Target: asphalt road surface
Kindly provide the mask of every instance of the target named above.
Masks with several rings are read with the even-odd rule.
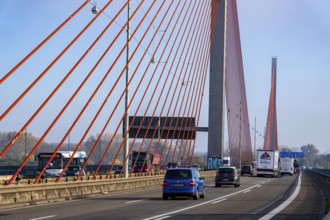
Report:
[[[287,176],[276,178],[241,176],[241,187],[236,188],[232,186],[215,187],[213,178],[206,178],[206,198],[197,200],[190,198],[180,198],[163,200],[161,187],[147,188],[142,190],[126,192],[106,194],[102,196],[84,199],[16,209],[4,210],[0,210],[0,220],[21,220],[35,219],[33,220],[77,219],[81,220],[88,219],[145,219],[149,220],[172,219],[188,220],[197,219],[267,219],[267,215],[286,202],[290,204],[283,208],[279,213],[271,215],[271,219],[321,219],[324,215],[324,198],[319,188],[307,173],[301,173],[301,182],[297,196],[292,202],[287,202],[290,197],[294,192],[299,181],[299,175]]]

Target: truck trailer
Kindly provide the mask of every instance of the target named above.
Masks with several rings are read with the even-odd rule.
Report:
[[[134,165],[135,161],[137,162],[133,168],[133,172],[152,172],[159,171],[159,169],[161,162],[161,155],[157,153],[147,152],[138,152],[134,151],[131,156],[132,166]]]
[[[279,152],[276,150],[258,150],[257,153],[257,176],[264,176],[269,175],[273,177],[278,177],[279,175]]]

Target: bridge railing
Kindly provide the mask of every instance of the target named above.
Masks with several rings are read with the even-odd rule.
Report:
[[[140,176],[129,178],[118,178],[106,179],[102,176],[99,176],[96,180],[72,181],[56,183],[49,181],[39,184],[23,184],[19,183],[18,185],[13,184],[9,185],[0,185],[0,209],[16,207],[30,206],[39,204],[62,201],[77,199],[100,195],[106,195],[113,192],[132,190],[140,188],[153,187],[159,187],[162,185],[164,173],[159,175],[145,176]],[[205,177],[211,177],[215,176],[214,171],[201,171],[201,175]]]
[[[316,174],[317,174],[318,177],[321,178],[330,183],[330,169],[323,169],[313,168],[312,171],[313,172]]]

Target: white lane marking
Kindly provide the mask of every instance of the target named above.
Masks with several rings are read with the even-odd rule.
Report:
[[[148,200],[148,198],[144,199],[138,200],[136,200],[125,202],[127,204],[138,202],[146,200]]]
[[[216,201],[212,202],[212,204],[214,204],[227,200],[226,198],[224,199],[223,199]]]
[[[46,216],[37,218],[29,219],[30,220],[38,220],[42,219],[51,218],[55,217],[57,215],[53,215],[49,216]]]
[[[242,193],[247,193],[251,191],[252,190],[247,190]]]
[[[178,210],[172,211],[166,213],[151,217],[143,219],[146,220],[155,220],[162,217],[177,213],[191,209],[197,207],[211,203],[212,203],[221,199],[225,199],[226,198],[237,194],[250,189],[257,187],[257,184],[246,189],[238,191],[234,193],[214,199],[194,205],[184,208]]]
[[[258,220],[268,220],[275,216],[276,215],[289,205],[295,199],[299,193],[301,185],[301,172],[299,175],[298,183],[294,192],[288,199],[279,206]]]
[[[172,217],[170,216],[166,216],[162,217],[154,220],[160,220]]]

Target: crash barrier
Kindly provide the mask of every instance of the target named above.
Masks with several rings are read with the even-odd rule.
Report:
[[[58,183],[48,180],[45,182],[38,184],[24,184],[18,183],[18,185],[13,184],[11,185],[4,185],[0,186],[0,209],[29,206],[54,202],[86,198],[91,196],[106,195],[114,192],[132,190],[149,187],[159,187],[162,183],[164,174],[158,175],[141,176],[126,178],[116,178],[106,179],[102,177],[95,179],[88,179],[88,177],[82,181],[62,181]],[[209,171],[205,172],[201,172],[201,176],[210,177],[215,176],[214,171]]]
[[[307,173],[307,174],[311,175],[311,176],[314,181],[318,186],[321,191],[323,192],[325,201],[324,214],[329,213],[322,219],[330,219],[330,175],[330,170],[328,169],[318,169],[314,168],[310,170],[306,169]]]
[[[313,173],[314,173],[320,178],[321,178],[327,182],[329,182],[330,184],[330,169],[320,169],[314,168],[312,169]]]

